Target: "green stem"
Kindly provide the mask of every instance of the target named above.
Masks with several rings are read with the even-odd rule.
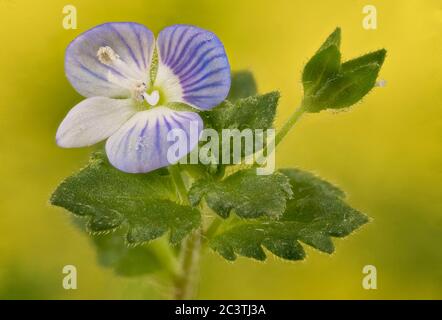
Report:
[[[303,114],[305,110],[302,104],[300,107],[295,110],[295,111],[289,118],[283,126],[276,135],[275,142],[275,147],[278,145],[291,129],[295,124],[301,117]]]
[[[199,276],[199,265],[201,246],[201,230],[197,229],[185,239],[182,243],[179,254],[179,269],[178,273],[174,278],[174,296],[175,300],[190,299],[194,297]],[[189,206],[188,193],[181,174],[181,169],[178,165],[168,167],[173,180],[182,203]]]
[[[155,255],[161,262],[161,264],[171,277],[176,277],[179,273],[179,268],[177,259],[172,247],[169,245],[168,241],[163,241],[166,239],[162,239],[158,241],[154,241],[149,244],[149,248],[154,251]]]
[[[258,153],[258,155],[264,156],[264,155],[268,156],[270,152],[271,153],[274,152],[276,147],[283,139],[301,117],[305,110],[303,105],[302,105],[296,109],[276,135],[275,139],[274,148],[271,150],[267,149],[269,145],[264,146],[264,147],[261,152]]]
[[[175,165],[168,167],[169,172],[176,187],[177,192],[181,201],[181,203],[185,204],[189,203],[187,191],[186,187],[181,174],[181,169],[178,165]]]
[[[180,253],[180,264],[181,268],[180,273],[174,280],[174,299],[179,300],[186,300],[194,298],[199,276],[199,264],[201,248],[201,230],[199,229],[195,231],[183,242]]]
[[[203,236],[202,242],[203,248],[207,245],[208,242],[214,235],[223,222],[223,220],[217,217],[216,216],[205,232]]]

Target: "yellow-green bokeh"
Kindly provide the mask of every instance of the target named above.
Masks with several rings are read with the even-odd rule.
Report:
[[[349,112],[333,113],[326,112],[305,116],[277,150],[278,167],[298,166],[315,172],[340,186],[348,192],[350,204],[373,217],[373,222],[345,240],[336,240],[336,254],[329,256],[309,249],[306,262],[288,263],[271,257],[265,264],[242,259],[232,264],[209,252],[203,259],[200,298],[266,298],[270,299],[343,298],[442,298],[442,3],[438,0],[316,0],[306,1],[290,0],[182,1],[174,0],[89,1],[48,0],[40,1],[0,0],[0,92],[0,298],[158,298],[162,290],[145,278],[132,280],[117,277],[111,271],[98,266],[93,248],[86,237],[73,227],[66,212],[48,205],[48,198],[59,181],[84,164],[90,149],[68,150],[56,147],[54,139],[56,128],[68,110],[82,99],[65,79],[63,65],[65,47],[76,35],[100,23],[112,21],[137,21],[157,32],[165,26],[177,23],[193,24],[214,31],[224,42],[233,69],[250,69],[255,74],[261,92],[279,89],[282,95],[276,126],[281,125],[301,99],[300,73],[304,64],[328,34],[337,26],[341,26],[343,33],[342,51],[345,59],[382,47],[388,48],[388,57],[380,75],[388,85],[377,89]],[[76,264],[79,274],[78,290],[66,291],[61,287],[62,267],[67,264]],[[378,270],[378,290],[368,291],[361,289],[362,266],[374,264]],[[378,30],[362,29],[362,7],[367,4],[376,5],[378,12]],[[62,8],[70,3],[78,9],[78,30],[62,29]]]

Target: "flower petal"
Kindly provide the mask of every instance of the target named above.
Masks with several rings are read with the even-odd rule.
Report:
[[[127,66],[131,75],[136,76],[137,80],[149,82],[149,70],[152,58],[154,46],[154,37],[151,31],[144,26],[140,24],[128,22],[117,22],[115,23],[106,23],[93,28],[81,34],[71,42],[66,51],[65,62],[65,70],[67,77],[75,89],[81,94],[86,97],[96,96],[119,97],[129,97],[130,93],[128,89],[118,84],[127,82],[128,76],[122,73],[111,65],[107,65],[100,62],[97,57],[98,48],[109,46]],[[109,73],[111,73],[113,81],[109,81]]]
[[[162,106],[145,111],[139,112],[135,115],[107,140],[106,145],[106,150],[110,163],[120,170],[130,173],[142,173],[147,172],[176,163],[178,159],[190,152],[198,143],[200,133],[203,127],[203,122],[199,115],[193,112],[178,112]],[[171,159],[169,152],[171,147],[177,141],[169,141],[168,134],[172,129],[179,129],[185,142],[184,147],[179,150],[179,154],[175,159]]]
[[[113,99],[105,97],[93,97],[84,100],[71,109],[58,128],[56,135],[56,140],[58,145],[65,148],[82,147],[92,145],[107,138],[120,128],[136,111],[132,99]]]
[[[159,65],[155,85],[162,88],[168,101],[175,102],[183,102],[191,105],[198,109],[205,110],[211,109],[225,99],[230,88],[230,66],[223,45],[216,35],[208,31],[193,26],[183,25],[175,25],[161,30],[157,40],[157,48],[159,56]]]

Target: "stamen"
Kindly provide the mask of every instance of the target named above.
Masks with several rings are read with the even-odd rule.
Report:
[[[144,96],[143,96],[147,88],[147,87],[146,83],[142,82],[136,84],[135,88],[133,92],[133,96],[136,100],[141,101],[144,99]]]
[[[146,76],[144,76],[135,70],[129,65],[125,63],[115,51],[109,46],[99,47],[96,55],[99,61],[103,64],[110,67],[107,73],[107,80],[110,82],[127,89],[131,92],[133,99],[140,101],[145,100],[144,95],[147,89],[146,80]],[[152,105],[149,99],[146,101]],[[157,102],[159,100],[154,97]]]
[[[103,47],[100,47],[97,52],[97,56],[100,62],[106,65],[110,65],[119,59],[119,55],[115,53],[113,49],[111,47],[107,46]]]

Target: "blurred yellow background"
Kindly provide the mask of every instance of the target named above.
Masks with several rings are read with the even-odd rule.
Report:
[[[66,211],[48,205],[48,198],[59,182],[86,162],[90,149],[60,149],[54,143],[56,128],[69,109],[82,100],[65,78],[63,66],[65,47],[76,35],[100,23],[112,21],[133,21],[143,23],[156,33],[165,26],[177,23],[193,24],[214,31],[224,42],[233,70],[250,69],[255,75],[261,92],[280,89],[282,97],[276,125],[280,126],[300,101],[302,92],[300,76],[303,65],[336,26],[342,27],[343,37],[342,49],[344,60],[385,46],[389,53],[379,78],[387,80],[387,86],[377,89],[349,112],[326,112],[305,116],[277,150],[278,167],[296,166],[313,171],[348,191],[350,204],[374,218],[373,222],[345,240],[335,240],[337,251],[332,257],[309,249],[306,262],[288,263],[271,257],[265,264],[241,258],[235,263],[228,263],[211,252],[203,258],[199,298],[334,299],[387,299],[442,298],[442,4],[440,0],[345,0],[325,1],[202,0],[60,1],[0,0],[0,83],[1,89],[0,113],[0,298],[108,299],[131,298],[162,298],[162,290],[147,278],[129,280],[115,276],[112,271],[98,266],[93,248],[86,236],[73,227]],[[369,291],[362,289],[362,267],[368,264],[376,265],[378,272],[378,289]],[[62,267],[72,263],[78,267],[78,290],[62,289]],[[378,30],[362,29],[362,7],[367,4],[375,5],[378,11]],[[75,5],[78,12],[78,30],[64,30],[62,8],[69,3]]]

